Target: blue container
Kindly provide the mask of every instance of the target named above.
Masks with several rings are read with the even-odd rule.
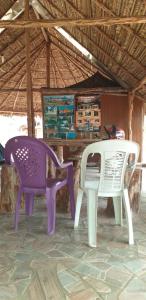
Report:
[[[73,132],[68,132],[67,135],[67,139],[75,139],[77,135],[76,132],[72,131]]]

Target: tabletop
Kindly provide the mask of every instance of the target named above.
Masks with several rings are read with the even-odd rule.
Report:
[[[79,146],[79,147],[81,146],[88,145],[88,144],[96,142],[101,141],[101,139],[91,139],[87,138],[89,139],[43,139],[47,144],[51,146],[51,145],[56,146],[76,146],[74,147]]]

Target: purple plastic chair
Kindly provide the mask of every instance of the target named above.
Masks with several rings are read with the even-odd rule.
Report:
[[[61,164],[53,150],[49,147],[44,142],[32,137],[24,136],[17,136],[12,138],[6,143],[5,150],[5,162],[9,164],[14,163],[18,172],[20,180],[20,184],[16,203],[15,214],[15,229],[17,230],[18,225],[19,211],[21,200],[22,193],[26,194],[25,195],[25,210],[27,215],[31,215],[33,210],[34,198],[35,194],[46,194],[46,202],[48,214],[48,233],[49,235],[53,234],[55,230],[56,198],[56,192],[61,188],[67,184],[70,196],[70,207],[72,219],[74,220],[75,214],[74,188],[73,185],[73,166],[72,162],[64,163]],[[47,174],[48,167],[47,158],[49,157],[53,160],[54,166],[58,169],[67,169],[66,177],[62,179],[58,178],[48,178]]]

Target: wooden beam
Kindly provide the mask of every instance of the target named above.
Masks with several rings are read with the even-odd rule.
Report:
[[[48,42],[48,36],[46,30],[43,28],[41,28],[42,33],[46,42]],[[40,17],[38,13],[34,8],[33,6],[32,6],[37,19],[40,19]]]
[[[64,26],[108,26],[124,24],[139,24],[146,23],[146,16],[139,16],[133,17],[135,16],[129,17],[114,17],[96,18],[82,19],[84,18],[76,19],[61,19],[45,20],[47,19],[39,20],[0,20],[0,28],[12,28],[17,29],[21,28],[25,29],[32,28],[47,28],[59,26],[61,27]]]
[[[56,68],[56,71],[58,71],[54,73],[58,74],[56,73],[58,72],[60,78],[63,84],[63,85],[65,89],[66,85],[62,75],[60,69],[57,64],[54,58],[52,50],[51,52],[52,60],[54,64],[54,68]]]
[[[19,95],[19,91],[18,91],[15,98],[13,105],[13,112],[15,109],[16,105]],[[25,75],[23,75],[22,79],[21,79],[19,84],[19,88],[21,88],[22,85],[25,77]],[[14,113],[10,114],[13,115],[13,114]]]
[[[30,33],[27,28],[25,32],[26,54],[26,74],[27,92],[27,115],[28,131],[28,135],[31,136],[35,136],[34,120],[33,103],[32,85],[31,66],[31,58],[30,39]],[[25,0],[25,22],[29,22],[29,0]]]
[[[101,94],[106,93],[108,94],[127,95],[128,93],[129,92],[121,88],[117,87],[106,87],[88,88],[71,88],[65,87],[67,88],[49,88],[51,89],[43,88],[41,90],[42,94],[54,95],[58,95],[58,92],[61,95],[66,94],[64,93],[71,94],[80,94],[80,95],[84,94],[88,95],[86,94]]]
[[[53,61],[52,56],[51,58],[51,62],[52,70],[54,78],[53,77],[55,85],[54,85],[57,89],[58,84],[57,83],[57,79],[55,67]]]
[[[143,96],[136,92],[135,94],[136,98],[137,98],[142,101],[144,102],[142,103],[146,103],[146,95],[143,95]]]
[[[25,92],[26,94],[27,89],[25,88],[3,88],[1,89],[0,87],[0,95],[2,93],[6,93],[17,92],[24,93]],[[39,88],[32,88],[32,91],[35,92],[40,92],[41,89]],[[25,76],[24,74],[23,76]]]
[[[68,68],[70,73],[71,73],[72,77],[75,82],[76,83],[77,83],[76,76],[74,76],[74,74],[71,68],[70,67],[70,66],[67,60],[69,59],[65,57],[63,51],[60,51],[63,61],[64,61]],[[83,75],[82,74],[82,76],[83,76]]]
[[[0,110],[0,114],[5,114],[10,115],[11,114],[16,115],[14,114],[19,115],[26,115],[27,113],[27,111],[21,111],[23,110],[19,111],[5,110]],[[42,114],[42,112],[37,110],[36,109],[35,114]]]
[[[146,84],[146,75],[138,84],[132,91],[134,92],[138,90],[145,84]]]

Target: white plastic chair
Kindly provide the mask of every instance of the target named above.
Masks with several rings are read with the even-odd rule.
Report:
[[[91,247],[96,247],[97,207],[97,201],[98,197],[112,197],[114,206],[115,216],[115,221],[117,225],[122,225],[122,198],[124,201],[125,210],[128,224],[129,234],[129,243],[130,245],[134,244],[132,216],[129,199],[128,191],[128,187],[129,183],[127,184],[124,182],[126,170],[129,165],[129,159],[131,167],[130,172],[131,178],[137,162],[139,154],[139,145],[133,141],[123,140],[104,140],[106,141],[96,142],[87,146],[84,151],[82,156],[81,163],[81,169],[80,186],[78,190],[78,194],[77,198],[75,218],[74,228],[77,228],[79,223],[80,211],[82,203],[83,193],[85,192],[87,196],[87,203],[88,225],[88,242]],[[87,168],[87,161],[89,154],[94,154],[99,153],[101,157],[100,173],[97,168]]]

